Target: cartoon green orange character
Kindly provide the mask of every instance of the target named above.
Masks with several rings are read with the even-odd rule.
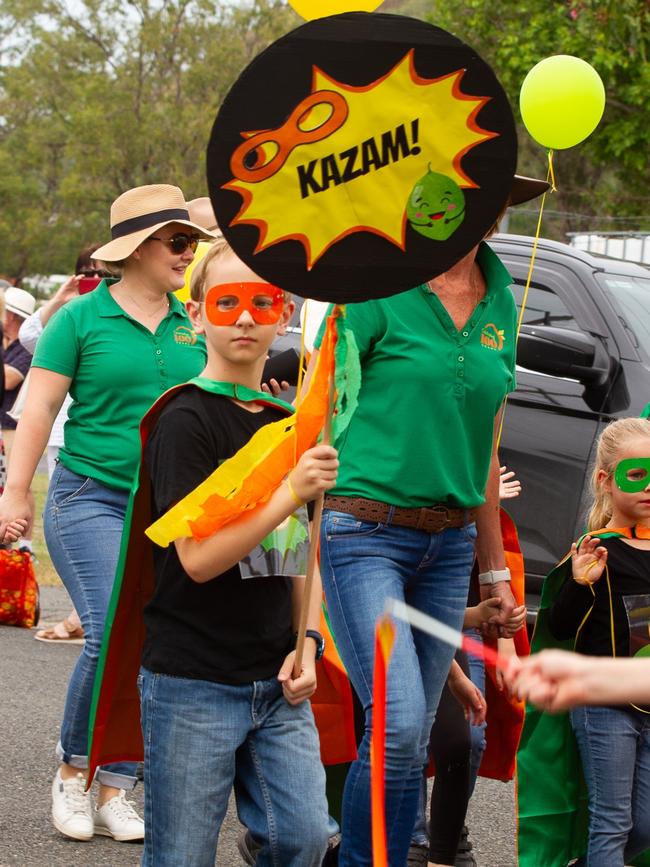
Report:
[[[428,173],[417,181],[408,199],[406,208],[407,218],[413,229],[428,238],[441,241],[447,240],[462,223],[465,212],[465,204],[463,192],[453,180],[443,174],[431,171],[429,167]]]

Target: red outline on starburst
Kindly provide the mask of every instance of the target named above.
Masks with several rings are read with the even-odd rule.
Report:
[[[389,78],[404,62],[405,58],[409,57],[409,73],[414,85],[427,86],[451,78],[455,78],[451,93],[453,97],[459,101],[475,102],[476,106],[466,118],[467,129],[483,136],[481,140],[468,144],[454,156],[452,164],[457,174],[466,180],[465,188],[478,188],[477,184],[462,170],[461,163],[463,156],[475,147],[493,138],[498,137],[500,133],[483,129],[475,119],[482,108],[492,97],[478,97],[462,92],[460,84],[467,69],[459,69],[434,79],[426,79],[416,74],[414,62],[414,49],[410,49],[391,69],[380,78],[366,85],[357,86],[341,83],[317,67],[313,67],[311,93],[315,93],[316,79],[318,74],[342,90],[355,93],[368,92],[374,89]],[[308,272],[330,248],[347,236],[360,232],[368,232],[383,238],[403,251],[405,251],[406,211],[402,220],[401,240],[397,241],[393,237],[374,227],[362,225],[357,225],[342,232],[333,238],[312,261],[311,239],[302,232],[295,232],[276,238],[265,244],[269,232],[267,220],[243,217],[254,196],[247,188],[240,188],[238,180],[234,179],[222,185],[222,189],[235,192],[242,196],[241,208],[228,225],[252,225],[258,229],[259,237],[253,253],[254,255],[277,244],[295,239],[302,244],[306,252],[306,265]],[[242,138],[247,138],[256,133],[241,132]]]

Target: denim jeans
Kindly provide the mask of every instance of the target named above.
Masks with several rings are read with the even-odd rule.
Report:
[[[340,867],[372,867],[370,824],[370,772],[369,751],[372,722],[372,682],[375,623],[384,610],[387,597],[398,598],[457,629],[461,629],[477,535],[474,524],[433,534],[397,526],[362,522],[347,513],[325,510],[321,530],[321,569],[331,625],[341,657],[365,713],[366,728],[357,759],[350,768],[344,791]],[[385,771],[389,862],[392,867],[404,867],[416,815],[419,788],[433,718],[453,657],[454,649],[399,620],[388,672]]]
[[[571,722],[577,741],[589,794],[589,837],[587,853],[582,862],[588,867],[622,867],[650,846],[650,716],[629,712],[625,709],[608,707],[581,707],[571,711]]]
[[[69,681],[57,754],[58,759],[82,770],[88,767],[88,724],[95,673],[101,647],[105,621],[115,575],[128,496],[128,492],[110,489],[90,478],[77,475],[58,463],[51,478],[44,514],[44,528],[47,545],[52,561],[68,592],[79,615],[85,634],[85,643]],[[135,763],[116,763],[99,768],[96,779],[102,784],[129,789],[135,786]]]
[[[328,812],[325,794],[325,773],[320,761],[319,742],[309,701],[292,708],[286,701],[276,677],[240,686],[155,674],[143,668],[139,677],[145,757],[145,842],[142,867],[214,867],[219,833],[234,782],[238,816],[261,847],[256,856],[256,867],[320,867],[328,842]]]

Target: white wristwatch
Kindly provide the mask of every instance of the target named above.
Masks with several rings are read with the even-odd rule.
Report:
[[[480,585],[492,585],[500,582],[511,581],[511,574],[509,568],[507,568],[500,570],[489,570],[485,572],[479,573],[478,579]]]

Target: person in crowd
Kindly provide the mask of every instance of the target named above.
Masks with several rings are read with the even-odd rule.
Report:
[[[328,843],[328,820],[324,773],[309,697],[315,691],[320,595],[317,587],[308,613],[306,650],[300,675],[293,677],[295,632],[304,579],[279,572],[253,577],[239,563],[300,506],[334,485],[338,463],[334,448],[322,444],[305,452],[286,480],[261,507],[203,539],[184,538],[154,553],[155,589],[145,611],[146,635],[139,681],[145,749],[145,867],[186,864],[207,867],[214,865],[219,833],[234,782],[238,813],[255,842],[257,867],[319,867]],[[261,378],[268,349],[279,330],[285,327],[294,308],[281,290],[264,282],[240,261],[223,239],[216,242],[193,271],[189,309],[195,332],[206,335],[208,362],[200,377],[170,398],[155,417],[142,455],[151,481],[153,517],[158,517],[189,493],[265,425],[285,417],[291,407],[261,391]]]
[[[627,657],[650,650],[647,598],[650,593],[650,423],[647,419],[623,418],[608,425],[600,436],[592,479],[593,503],[587,522],[588,534],[571,547],[571,568],[548,612],[548,628],[556,640],[573,640],[577,651],[588,656]],[[571,723],[577,742],[589,795],[589,837],[584,863],[589,867],[623,867],[650,846],[650,708],[637,706],[617,707],[608,706],[576,706],[571,712]]]
[[[18,336],[21,325],[35,310],[35,297],[25,290],[15,287],[11,287],[5,290],[5,306],[3,318],[4,366],[4,384],[5,388],[0,419],[0,424],[3,431],[7,460],[9,464],[13,444],[16,422],[8,413],[14,403],[31,364],[32,356],[20,343]]]
[[[159,184],[133,188],[113,201],[110,218],[112,240],[93,254],[119,272],[119,279],[111,285],[103,280],[95,290],[67,303],[51,318],[36,348],[26,402],[16,432],[14,460],[10,464],[6,489],[0,500],[0,539],[8,522],[32,517],[27,491],[67,392],[72,398],[57,466],[51,478],[43,525],[50,556],[80,616],[86,639],[69,684],[57,753],[60,763],[52,785],[52,816],[55,827],[68,838],[90,840],[96,833],[122,841],[144,838],[144,824],[124,794],[136,784],[135,764],[121,763],[100,768],[97,775],[99,787],[95,809],[85,788],[89,713],[94,678],[115,571],[128,497],[140,453],[139,424],[144,412],[163,391],[198,374],[205,365],[205,342],[194,334],[186,312],[173,293],[184,284],[184,274],[200,238],[212,235],[191,221],[180,188]]]
[[[38,341],[46,324],[59,309],[74,298],[78,297],[80,281],[85,277],[106,277],[110,274],[102,268],[102,264],[92,258],[92,254],[100,245],[94,244],[84,248],[78,255],[75,265],[74,274],[61,285],[49,300],[22,323],[18,336],[23,347],[33,355]],[[72,609],[69,615],[50,627],[41,629],[35,633],[35,639],[50,643],[83,644],[83,628],[76,610]],[[64,445],[63,430],[72,398],[67,394],[62,406],[55,420],[48,440],[46,453],[48,476],[50,480],[55,469],[59,450]]]
[[[0,425],[0,495],[4,489],[6,481],[6,459],[2,429]],[[11,286],[8,281],[0,280],[0,337],[3,338],[2,331],[2,323],[4,319],[5,290]],[[4,398],[5,386],[4,375],[0,380],[0,406]],[[0,362],[4,371],[4,348],[3,346],[4,340],[0,338]]]
[[[33,295],[25,290],[13,286],[5,290],[4,303],[4,311],[2,320],[4,355],[4,389],[0,422],[2,432],[5,468],[9,467],[17,422],[10,412],[16,401],[29,370],[33,355],[23,347],[18,338],[18,333],[22,323],[34,312],[35,300]],[[17,541],[20,547],[31,551],[33,522],[31,517],[24,526],[24,533]],[[30,489],[28,496],[33,514],[34,500]]]

